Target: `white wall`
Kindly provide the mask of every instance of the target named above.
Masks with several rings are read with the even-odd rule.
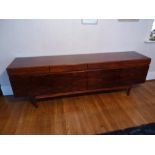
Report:
[[[150,78],[155,78],[155,43],[144,43],[146,37],[150,31],[153,20],[139,20],[139,22],[120,22],[116,20],[99,20],[97,25],[82,25],[80,20],[0,20],[0,81],[4,94],[11,94],[10,84],[5,70],[9,63],[16,57],[32,56],[49,55],[71,54],[82,53],[91,53],[108,52],[127,51],[134,50],[138,52],[142,53],[152,58],[152,61],[150,69]]]

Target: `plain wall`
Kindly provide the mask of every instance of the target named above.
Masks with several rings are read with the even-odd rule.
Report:
[[[2,86],[3,93],[6,95],[12,94],[10,85],[6,71],[6,68],[11,62],[15,57],[36,56],[49,55],[53,55],[85,53],[99,53],[108,52],[129,51],[133,50],[143,54],[152,58],[152,60],[149,72],[149,78],[155,78],[155,43],[145,43],[151,29],[153,21],[152,19],[142,19],[137,22],[120,22],[116,19],[106,20],[98,20],[98,25],[82,25],[80,19],[73,20],[69,19],[49,20],[15,20],[0,20],[0,82]]]

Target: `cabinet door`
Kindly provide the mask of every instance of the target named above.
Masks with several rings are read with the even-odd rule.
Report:
[[[145,82],[147,74],[149,67],[150,66],[139,66],[141,67],[136,67],[132,68],[122,69],[120,73],[120,81],[122,85],[131,85]]]
[[[31,75],[22,74],[19,74],[15,75],[9,75],[10,80],[14,95],[15,96],[19,97],[26,96],[30,96],[32,92],[30,91],[32,90],[31,85]]]
[[[32,77],[33,93],[33,94],[37,96],[38,95],[46,95],[51,94],[66,93],[73,92],[86,90],[87,88],[87,84],[86,73],[81,71],[82,72],[75,72],[65,73],[53,74],[49,74],[35,75]]]
[[[120,70],[118,69],[115,69],[111,70],[93,70],[88,72],[88,88],[89,90],[93,89],[97,89],[108,88],[115,87],[120,85],[119,74],[120,76]]]
[[[98,89],[111,88],[116,87],[131,86],[131,85],[145,82],[146,77],[147,73],[149,67],[147,66],[140,66],[142,67],[138,67],[122,69],[104,70],[97,70],[89,71],[88,74],[88,89]]]

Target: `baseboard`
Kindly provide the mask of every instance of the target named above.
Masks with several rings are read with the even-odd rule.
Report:
[[[4,85],[6,86],[1,86],[2,92],[4,96],[11,95],[13,95],[13,93],[12,89],[10,85]]]
[[[13,95],[13,93],[12,89],[10,85],[4,85],[6,86],[1,86],[2,91],[4,96],[11,95]],[[148,72],[146,79],[147,80],[151,80],[155,79],[155,72]]]
[[[147,80],[151,80],[155,79],[155,72],[148,72],[146,79]]]

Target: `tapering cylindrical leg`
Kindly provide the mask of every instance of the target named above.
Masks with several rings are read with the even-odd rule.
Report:
[[[128,88],[127,91],[127,96],[129,96],[132,88],[132,86]]]
[[[36,101],[35,97],[31,97],[31,101],[32,105],[36,108],[38,108],[37,99]]]

